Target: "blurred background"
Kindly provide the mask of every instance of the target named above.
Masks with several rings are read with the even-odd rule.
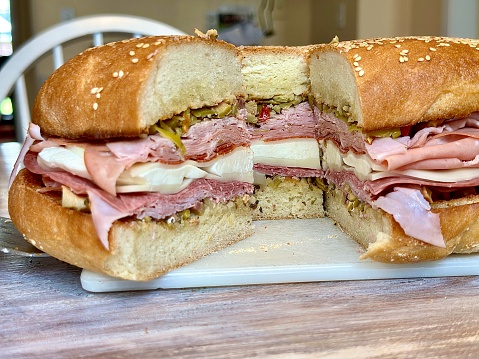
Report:
[[[479,14],[479,0],[173,0],[4,0],[0,0],[0,66],[17,47],[37,33],[60,22],[87,15],[111,13],[136,15],[164,22],[189,34],[194,34],[194,27],[204,31],[211,28],[217,28],[221,38],[238,45],[285,45],[294,46],[328,42],[336,35],[341,40],[360,38],[383,37],[414,35],[436,35],[477,38],[476,20]],[[0,141],[7,139],[14,115],[10,98],[2,100],[0,104]],[[52,70],[47,59],[44,64],[40,64],[28,78],[28,87],[38,88]],[[73,48],[68,50],[72,56],[82,50]]]

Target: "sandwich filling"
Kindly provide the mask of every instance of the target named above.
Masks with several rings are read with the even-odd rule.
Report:
[[[351,131],[346,123],[330,112],[317,110],[319,121],[319,135],[324,153],[323,164],[326,179],[341,188],[350,190],[359,200],[391,214],[403,229],[407,235],[439,247],[446,247],[441,231],[439,215],[431,210],[436,201],[453,199],[475,194],[479,185],[479,113],[474,113],[466,118],[448,120],[427,124],[419,124],[410,128],[403,128],[398,136],[391,136],[371,138],[358,131]]]
[[[138,219],[173,220],[178,213],[187,210],[201,212],[202,201],[206,199],[223,203],[243,196],[245,203],[253,189],[253,154],[250,148],[250,137],[240,113],[237,117],[211,118],[192,124],[179,133],[167,130],[174,138],[159,131],[137,139],[101,141],[81,141],[42,136],[37,125],[31,124],[25,144],[17,163],[23,162],[25,167],[31,172],[42,175],[46,191],[53,190],[63,191],[64,201],[76,209],[90,212],[100,241],[108,249],[108,233],[114,221],[129,217]]]
[[[254,169],[258,177],[266,175],[272,176],[277,175],[289,177],[320,177],[323,173],[321,169],[320,152],[316,137],[317,131],[317,123],[310,105],[307,101],[288,102],[282,104],[251,101],[254,110],[248,110],[250,116],[254,116],[254,121],[248,120],[248,126],[252,141],[251,148],[254,154]],[[252,107],[247,105],[247,109]]]

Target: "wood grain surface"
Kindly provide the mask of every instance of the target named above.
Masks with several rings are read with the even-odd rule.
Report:
[[[93,294],[82,290],[79,269],[52,258],[29,258],[0,253],[0,358],[91,358],[96,357],[119,358],[419,358],[475,358],[479,356],[479,278],[472,276],[420,279],[329,282],[274,285]],[[0,168],[1,214],[6,215],[6,199],[8,175],[20,146],[16,144],[0,144]]]

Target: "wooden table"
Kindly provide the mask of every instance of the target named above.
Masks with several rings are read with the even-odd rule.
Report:
[[[0,358],[106,357],[111,358],[163,358],[170,357],[193,358],[241,358],[248,357],[271,358],[475,358],[479,356],[479,277],[469,277],[309,283],[237,287],[94,294],[84,291],[80,284],[80,270],[52,258],[29,258],[0,253]],[[8,175],[20,148],[17,143],[0,144],[0,215],[7,216],[6,201]]]

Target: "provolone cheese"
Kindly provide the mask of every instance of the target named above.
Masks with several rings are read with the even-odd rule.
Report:
[[[49,147],[45,148],[38,154],[37,161],[42,168],[51,170],[58,169],[62,169],[73,174],[84,178],[91,179],[91,178],[85,166],[84,159],[84,149],[76,146],[70,146],[68,147]]]
[[[194,179],[203,178],[213,179],[221,181],[230,181],[235,180],[249,183],[253,183],[253,152],[247,147],[238,147],[233,151],[208,162],[198,162],[189,160],[177,165],[169,165],[156,162],[136,163],[124,171],[119,177],[116,184],[117,193],[152,191],[168,194],[176,193],[187,187]],[[91,179],[85,165],[83,156],[84,152],[81,148],[75,147],[69,148],[56,147],[52,148],[46,148],[39,153],[38,158],[39,163],[42,167],[50,169],[62,169],[84,178]]]
[[[296,167],[314,169],[321,169],[320,152],[319,146],[317,140],[313,138],[296,138],[290,139],[271,141],[254,140],[251,144],[251,148],[254,154],[254,163],[273,166]]]

